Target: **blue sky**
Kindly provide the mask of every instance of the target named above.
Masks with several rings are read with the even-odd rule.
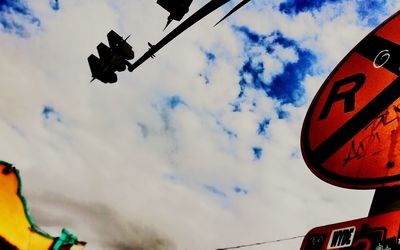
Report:
[[[25,2],[19,0],[15,1],[9,0],[2,0],[0,3],[0,24],[3,32],[12,33],[22,37],[25,37],[29,35],[28,30],[30,26],[40,27],[40,19],[36,16]]]
[[[0,127],[3,141],[0,145],[1,159],[15,164],[21,171],[28,200],[37,223],[57,236],[62,226],[66,227],[81,239],[89,242],[87,249],[122,249],[134,245],[157,249],[208,249],[257,242],[306,234],[313,227],[366,216],[372,196],[372,191],[344,190],[322,182],[308,170],[300,154],[300,132],[305,113],[312,98],[328,74],[353,46],[378,24],[400,8],[400,4],[394,0],[352,1],[348,0],[298,1],[291,0],[253,1],[233,16],[216,27],[212,26],[230,9],[225,7],[198,23],[134,72],[119,72],[117,85],[105,85],[91,79],[86,57],[95,52],[98,42],[106,43],[106,34],[112,28],[124,37],[131,35],[129,39],[137,58],[148,50],[147,42],[155,43],[179,23],[173,23],[163,32],[168,14],[153,1],[99,1],[87,3],[80,1],[16,1],[0,0],[1,84]],[[274,245],[274,249],[297,249],[301,243],[300,239]],[[207,1],[194,1],[189,14],[198,8]],[[106,229],[111,224],[113,230]]]

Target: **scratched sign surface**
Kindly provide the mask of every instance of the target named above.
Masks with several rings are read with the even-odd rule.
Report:
[[[362,189],[377,188],[384,186],[400,185],[400,49],[400,10],[379,26],[366,37],[343,59],[326,80],[312,102],[304,121],[301,140],[303,157],[311,171],[324,181],[342,187]]]
[[[399,239],[400,233],[400,210],[377,216],[364,218],[356,220],[330,225],[315,228],[309,231],[305,237],[300,250],[321,250],[332,249],[355,250],[396,250],[400,249]]]

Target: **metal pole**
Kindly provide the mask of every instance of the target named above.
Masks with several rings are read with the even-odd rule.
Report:
[[[394,187],[386,187],[378,189],[376,189],[371,205],[368,216],[373,216],[393,211],[400,210],[400,189],[399,185]]]

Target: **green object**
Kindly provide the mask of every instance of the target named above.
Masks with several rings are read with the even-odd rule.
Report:
[[[52,250],[59,250],[62,246],[71,245],[75,244],[77,241],[77,237],[71,233],[67,230],[63,228],[62,231],[61,236],[58,238],[53,247]]]

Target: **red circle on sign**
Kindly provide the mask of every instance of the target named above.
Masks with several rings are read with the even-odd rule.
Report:
[[[360,189],[378,188],[385,186],[400,185],[400,56],[400,10],[379,26],[362,40],[338,65],[323,84],[311,104],[304,121],[301,138],[301,143],[303,156],[310,170],[324,181],[342,187]]]

